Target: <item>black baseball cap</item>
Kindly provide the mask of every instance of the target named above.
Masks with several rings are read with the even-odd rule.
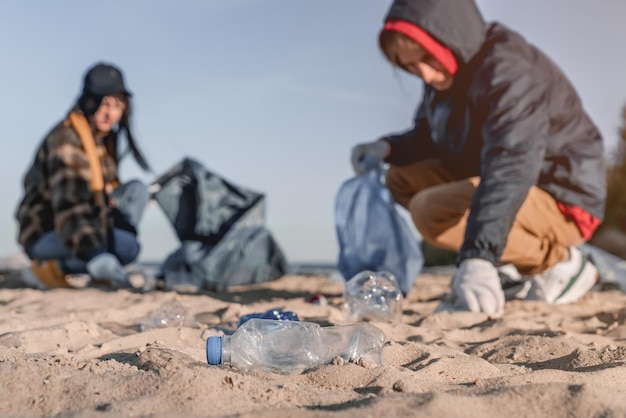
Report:
[[[87,94],[101,97],[117,93],[123,93],[129,97],[132,96],[131,92],[125,87],[124,80],[122,73],[119,69],[112,65],[104,63],[98,63],[89,69],[84,77],[83,90],[83,95]]]

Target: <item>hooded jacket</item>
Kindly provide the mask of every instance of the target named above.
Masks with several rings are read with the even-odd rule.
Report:
[[[473,0],[396,0],[391,6],[385,21],[402,20],[416,25],[453,52],[459,66],[452,87],[445,91],[437,91],[425,84],[422,100],[416,113],[414,128],[402,134],[384,137],[392,145],[387,163],[402,165],[433,158],[438,159],[459,178],[479,176],[481,181],[472,200],[465,236],[458,259],[479,258],[498,263],[514,220],[531,187],[536,185],[551,195],[560,204],[582,210],[599,221],[603,218],[605,201],[605,181],[604,150],[601,136],[584,110],[576,91],[558,67],[543,53],[517,33],[497,22],[486,24]]]
[[[107,232],[113,225],[103,225],[101,213],[110,210],[108,206],[99,206],[90,187],[91,173],[86,153],[78,134],[67,119],[53,128],[40,145],[36,153],[35,158],[24,178],[24,195],[17,208],[16,217],[19,223],[19,241],[27,253],[43,234],[55,229],[64,244],[75,256],[86,261],[107,249]],[[105,184],[114,185],[118,183],[117,164],[112,156],[114,152],[107,148],[107,143],[111,144],[110,138],[105,139],[97,136],[94,139],[101,166]]]

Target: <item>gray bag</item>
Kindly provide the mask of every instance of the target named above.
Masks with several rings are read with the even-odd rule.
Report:
[[[172,224],[181,243],[180,247],[167,257],[161,268],[166,288],[179,291],[194,292],[201,289],[224,290],[231,286],[266,282],[280,277],[287,272],[287,261],[282,251],[270,232],[265,226],[265,198],[263,194],[238,186],[207,170],[197,161],[187,158],[156,180],[159,190],[153,195]]]

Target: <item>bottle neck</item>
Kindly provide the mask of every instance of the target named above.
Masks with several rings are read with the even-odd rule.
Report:
[[[223,336],[222,341],[222,364],[230,364],[231,362],[231,352],[232,354],[231,345],[231,336]]]

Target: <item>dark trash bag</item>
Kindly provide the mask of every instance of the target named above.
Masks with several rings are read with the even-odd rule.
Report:
[[[408,294],[423,266],[424,258],[417,238],[397,210],[392,196],[382,181],[383,175],[381,167],[367,172],[361,176],[349,179],[342,184],[336,196],[335,221],[339,247],[338,268],[345,280],[349,280],[355,275],[365,270],[380,271],[388,271],[395,276],[404,295]]]
[[[197,161],[186,158],[154,182],[160,186],[154,197],[172,224],[182,246],[168,256],[161,268],[167,288],[190,292],[202,289],[224,290],[230,286],[260,283],[276,279],[285,274],[288,266],[285,256],[270,232],[265,228],[265,199],[263,194],[237,186],[207,170]]]

